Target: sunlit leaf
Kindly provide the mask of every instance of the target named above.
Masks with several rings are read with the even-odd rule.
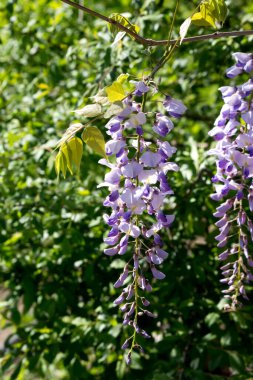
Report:
[[[67,161],[65,156],[63,152],[61,151],[59,151],[55,159],[55,170],[58,177],[59,177],[61,172],[62,172],[64,178],[66,178],[67,165]]]
[[[60,150],[60,151],[64,156],[66,159],[67,167],[72,175],[75,171],[76,172],[78,173],[80,169],[80,165],[83,151],[83,144],[81,139],[76,137],[74,137],[63,145],[62,146]]]
[[[83,125],[80,123],[76,123],[71,125],[70,126],[64,133],[61,139],[57,142],[56,146],[57,148],[60,147],[72,137],[79,131],[83,128]]]
[[[123,26],[127,28],[137,34],[139,32],[140,28],[140,27],[134,24],[130,24],[132,23],[125,17],[120,14],[115,13],[110,16],[111,19],[116,21]],[[119,30],[119,29],[116,25],[110,24],[108,25],[110,32],[113,34],[114,38]]]
[[[127,73],[123,74],[120,74],[117,78],[117,82],[121,83],[121,84],[125,83],[128,78],[129,78],[129,74]]]
[[[89,126],[83,131],[82,136],[83,141],[93,150],[98,154],[104,157],[106,157],[105,150],[105,141],[103,135],[99,129],[97,127],[93,126]]]
[[[215,19],[213,15],[210,12],[207,5],[205,3],[200,5],[200,12],[195,13],[191,18],[192,22],[197,25],[200,26],[211,26],[215,28],[216,28]]]
[[[188,17],[183,23],[180,27],[180,36],[181,38],[180,43],[182,43],[184,38],[185,38],[186,35],[191,24],[191,17]]]
[[[211,26],[215,28],[216,28],[220,25],[218,24],[223,24],[226,18],[227,14],[227,7],[224,0],[207,0],[209,1],[204,1],[200,6],[200,11],[194,14],[191,19],[193,23],[199,26]]]
[[[93,117],[97,116],[102,113],[102,108],[100,104],[90,104],[92,105],[87,105],[81,109],[76,110],[72,111],[81,116],[88,117]]]
[[[222,25],[223,24],[226,18],[227,14],[227,8],[226,4],[224,0],[209,0],[209,4],[210,4],[209,8],[212,12],[213,15],[216,19],[218,23],[219,21]]]
[[[113,42],[111,46],[117,45],[116,44],[120,41],[121,41],[126,34],[126,32],[122,31],[121,31],[117,33]]]
[[[108,96],[108,100],[112,103],[119,101],[125,98],[126,94],[124,89],[121,83],[117,81],[114,81],[112,85],[106,88],[105,90]]]

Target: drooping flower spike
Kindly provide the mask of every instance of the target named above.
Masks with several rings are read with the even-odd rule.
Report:
[[[223,292],[229,300],[228,308],[234,309],[242,305],[241,300],[248,299],[245,288],[249,282],[253,280],[252,270],[253,264],[252,256],[253,248],[253,225],[252,221],[253,203],[253,109],[252,101],[253,97],[253,80],[251,76],[248,81],[238,86],[225,86],[220,88],[224,104],[218,117],[215,122],[215,126],[209,133],[217,142],[216,147],[209,152],[216,156],[217,173],[212,179],[215,189],[215,193],[211,195],[212,200],[221,201],[214,216],[220,219],[216,224],[220,231],[216,238],[219,248],[226,248],[219,256],[219,260],[226,263],[221,268],[223,277],[220,281],[228,286]],[[227,70],[227,77],[233,78],[242,73],[253,74],[253,55],[244,53],[233,53],[236,64]]]
[[[164,199],[174,193],[167,180],[167,172],[179,170],[179,167],[169,160],[176,151],[168,142],[163,140],[173,128],[173,121],[167,116],[157,112],[150,128],[151,132],[153,128],[155,144],[145,140],[144,133],[144,127],[147,123],[147,117],[141,105],[130,96],[123,101],[124,105],[123,110],[106,124],[107,133],[111,138],[106,144],[106,154],[113,157],[113,163],[106,159],[101,159],[100,163],[111,170],[105,175],[104,182],[98,186],[108,186],[109,193],[104,202],[104,206],[110,208],[111,212],[104,215],[104,220],[111,227],[108,235],[104,240],[109,247],[103,252],[108,256],[125,255],[127,263],[122,273],[114,284],[115,288],[123,287],[121,294],[115,299],[114,304],[119,306],[124,315],[123,324],[133,327],[133,335],[126,340],[121,348],[128,349],[126,360],[130,364],[132,350],[137,349],[143,353],[143,349],[136,340],[138,334],[145,338],[150,338],[149,334],[139,326],[139,317],[144,314],[150,317],[155,316],[146,308],[149,304],[146,294],[152,290],[149,278],[152,277],[158,280],[165,279],[165,274],[157,268],[167,258],[168,254],[163,248],[163,242],[159,234],[164,229],[170,227],[174,219],[174,215],[168,215],[163,212]],[[170,97],[165,97],[164,106],[170,116],[178,118],[185,112],[186,108],[181,102]],[[144,82],[136,82],[134,96],[143,98],[150,89]],[[147,224],[145,220],[147,215],[153,216],[153,224]]]

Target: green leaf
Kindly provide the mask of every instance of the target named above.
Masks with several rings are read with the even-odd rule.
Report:
[[[79,131],[84,127],[81,123],[76,123],[69,126],[69,127],[64,133],[61,139],[57,142],[56,146],[57,148],[60,147],[69,140]]]
[[[213,15],[216,19],[219,22],[223,24],[226,18],[227,14],[227,8],[226,4],[224,0],[209,0],[210,10],[211,10]]]
[[[110,16],[111,19],[116,21],[123,26],[127,28],[137,34],[139,32],[140,28],[140,27],[134,24],[131,24],[129,20],[125,17],[120,14],[114,13]],[[116,25],[110,24],[109,25],[109,29],[112,34],[114,37],[114,39],[116,35],[119,30],[119,29]]]
[[[92,126],[89,126],[83,131],[82,136],[83,141],[93,150],[98,154],[104,157],[106,157],[105,150],[105,141],[103,135],[100,130],[96,127]]]
[[[72,111],[81,116],[88,117],[95,117],[101,114],[102,113],[102,109],[101,105],[96,103],[97,104],[93,104],[87,105],[81,109],[76,110]]]
[[[80,169],[80,165],[83,151],[83,144],[81,139],[76,137],[73,137],[72,139],[67,142],[63,145],[62,146],[60,152],[65,156],[67,164],[67,167],[72,175],[75,172],[79,173]]]
[[[211,26],[215,28],[216,28],[215,19],[215,18],[211,12],[210,11],[208,4],[204,3],[200,5],[200,12],[195,13],[191,18],[192,22],[197,25],[200,26]]]
[[[224,0],[207,0],[209,1],[204,1],[200,6],[200,11],[194,14],[191,19],[193,23],[199,26],[211,26],[217,29],[217,25],[222,24],[223,24],[226,18],[227,14],[227,7]]]
[[[106,88],[105,89],[106,92],[108,97],[108,100],[112,103],[119,101],[125,98],[126,94],[124,89],[121,83],[117,81],[114,81],[112,85]]]
[[[117,78],[117,82],[121,83],[121,84],[125,83],[128,78],[129,78],[129,74],[128,73],[122,74],[124,73],[120,74]]]
[[[212,312],[208,314],[207,314],[205,318],[205,323],[210,327],[214,324],[219,320],[220,316],[218,313]]]
[[[60,150],[57,155],[55,159],[55,168],[57,176],[59,177],[60,173],[62,172],[64,178],[66,178],[67,165],[67,161],[65,156],[61,150]]]

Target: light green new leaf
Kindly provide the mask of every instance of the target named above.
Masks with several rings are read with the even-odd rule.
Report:
[[[227,14],[227,7],[224,0],[208,0],[203,2],[200,6],[200,11],[194,14],[191,19],[193,23],[199,26],[211,26],[215,28],[220,24],[223,24],[226,18]]]
[[[55,159],[55,168],[58,179],[59,178],[61,171],[62,173],[64,178],[66,178],[67,165],[67,161],[65,156],[63,152],[60,150],[57,155]]]
[[[120,74],[117,78],[117,82],[121,83],[121,84],[125,83],[129,76],[129,75],[128,73],[122,74],[124,73]]]
[[[226,18],[227,14],[227,8],[226,4],[224,0],[209,0],[209,8],[211,11],[211,12],[218,22],[223,24]]]
[[[126,94],[124,89],[121,83],[117,81],[114,81],[112,85],[106,88],[105,89],[106,92],[108,97],[108,100],[112,103],[119,101],[125,98]]]
[[[191,18],[192,22],[197,25],[200,26],[211,26],[215,28],[216,28],[216,24],[215,21],[216,21],[215,17],[212,13],[210,7],[209,2],[206,2],[200,5],[200,12],[195,13]]]
[[[191,24],[191,17],[189,17],[181,24],[180,29],[180,35],[181,39],[180,40],[180,44],[182,43],[186,35]]]
[[[95,117],[101,114],[102,113],[102,109],[101,105],[96,103],[97,104],[93,104],[87,105],[81,109],[74,110],[75,113],[81,116],[88,117]]]
[[[65,131],[61,139],[57,142],[56,147],[58,148],[60,147],[69,140],[78,132],[83,128],[83,125],[80,123],[74,123],[76,124],[71,124],[69,128]]]
[[[140,28],[140,27],[134,24],[131,24],[129,20],[125,17],[120,14],[115,13],[110,16],[111,19],[116,21],[123,26],[127,28],[137,34],[139,32]],[[119,28],[118,27],[112,24],[109,24],[108,26],[110,31],[113,34],[114,38],[119,30]]]
[[[89,126],[83,131],[82,136],[83,141],[93,150],[98,154],[104,157],[106,157],[105,148],[105,141],[103,135],[100,130],[96,127],[92,126]]]
[[[67,167],[72,175],[75,172],[79,173],[80,169],[80,165],[83,152],[83,144],[81,139],[76,137],[73,137],[72,139],[67,142],[63,145],[62,146],[60,150],[64,155],[66,159],[67,165]]]

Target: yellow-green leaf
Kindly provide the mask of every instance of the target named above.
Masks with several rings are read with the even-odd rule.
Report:
[[[125,17],[120,14],[115,13],[111,15],[110,18],[116,21],[123,26],[127,28],[137,34],[139,32],[140,28],[140,27],[134,24],[131,24],[129,20]],[[119,29],[116,25],[110,24],[108,26],[110,31],[113,35],[115,37]]]
[[[81,139],[76,137],[73,137],[72,139],[62,145],[60,152],[62,152],[66,159],[67,165],[67,167],[72,175],[75,172],[79,173],[80,169],[80,165],[83,151],[83,144]]]
[[[200,5],[200,12],[195,13],[191,18],[192,22],[197,25],[200,26],[211,26],[215,28],[216,28],[215,19],[215,18],[210,12],[206,3]]]
[[[211,11],[211,12],[218,22],[222,23],[223,24],[226,18],[227,14],[227,8],[226,4],[224,0],[209,0],[209,8]]]
[[[60,147],[69,140],[78,132],[83,128],[83,125],[80,123],[74,123],[76,124],[71,124],[69,128],[65,131],[62,137],[57,143],[56,147],[58,148]]]
[[[98,154],[104,157],[106,157],[105,150],[105,141],[103,135],[100,130],[96,127],[92,126],[89,126],[83,131],[82,136],[83,141],[93,150]]]
[[[210,1],[207,3],[201,4],[200,7],[200,11],[202,15],[202,16],[209,24],[215,28],[216,26],[216,22],[215,24],[216,19],[214,14],[213,14]]]
[[[55,159],[55,168],[57,176],[59,177],[61,172],[62,172],[64,178],[66,177],[67,165],[67,161],[65,156],[62,151],[59,151]]]
[[[112,103],[122,100],[124,97],[125,99],[126,94],[123,87],[121,83],[117,81],[114,81],[112,85],[106,88],[105,87],[106,94],[107,92],[108,100]]]
[[[125,74],[120,74],[117,78],[117,82],[121,83],[121,84],[125,83],[129,76],[129,74],[127,73]]]

